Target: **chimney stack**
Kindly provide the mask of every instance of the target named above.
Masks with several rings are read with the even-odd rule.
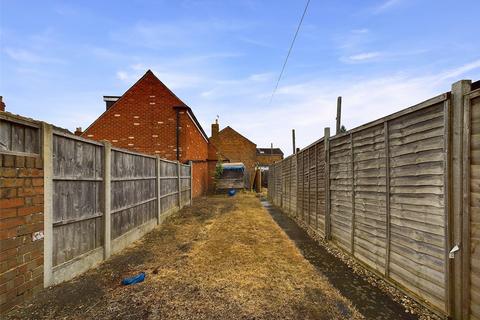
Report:
[[[106,110],[108,110],[116,101],[120,99],[120,97],[118,96],[103,96],[103,100],[105,101],[106,105]]]
[[[81,127],[77,127],[74,133],[76,136],[81,136],[83,134],[82,129]]]
[[[216,137],[217,136],[219,132],[219,128],[218,119],[217,119],[214,121],[216,122],[211,125],[211,134],[212,138]]]
[[[0,111],[4,112],[6,107],[5,103],[3,101],[3,96],[0,96]]]

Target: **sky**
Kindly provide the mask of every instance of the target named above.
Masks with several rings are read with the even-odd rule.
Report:
[[[309,7],[276,94],[270,104],[271,95],[306,2],[302,0],[201,0],[57,1],[0,0],[0,92],[10,112],[49,122],[73,131],[78,127],[86,128],[105,110],[103,95],[122,95],[149,68],[192,109],[206,132],[210,135],[210,125],[218,115],[221,128],[231,126],[261,147],[279,146],[287,156],[292,152],[291,129],[296,129],[297,147],[304,147],[323,136],[324,128],[329,126],[334,132],[337,96],[343,96],[342,124],[349,129],[408,107],[450,90],[452,83],[462,79],[480,80],[480,42],[477,35],[480,6],[479,0],[311,0]]]

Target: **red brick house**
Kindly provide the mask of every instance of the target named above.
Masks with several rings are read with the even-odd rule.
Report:
[[[270,165],[283,159],[284,155],[281,149],[280,148],[276,148],[270,147],[272,148],[257,148],[257,162],[259,166],[263,167],[267,167]]]
[[[219,131],[219,125],[217,120],[212,126],[212,135],[210,138],[210,142],[217,152],[217,158],[225,162],[242,162],[245,166],[247,177],[247,185],[251,186],[254,178],[257,159],[256,160],[257,151],[256,144],[251,141],[247,138],[239,133],[229,126],[228,126]],[[210,171],[215,167],[210,165]]]
[[[245,166],[247,177],[247,184],[250,189],[253,185],[254,177],[256,168],[266,167],[270,164],[283,159],[283,152],[278,148],[257,148],[255,143],[250,140],[229,126],[219,130],[218,120],[211,125],[211,133],[209,151],[209,173],[210,179],[214,174],[216,164],[219,160],[222,162],[242,162]],[[213,191],[213,180],[209,179],[209,189]]]
[[[190,107],[181,100],[164,84],[156,77],[152,71],[148,70],[136,83],[121,96],[103,96],[107,106],[105,112],[83,132],[77,130],[83,137],[96,140],[108,140],[115,146],[149,154],[158,155],[162,158],[170,160],[178,160],[184,163],[193,160],[193,193],[195,197],[206,193],[208,180],[208,138]]]

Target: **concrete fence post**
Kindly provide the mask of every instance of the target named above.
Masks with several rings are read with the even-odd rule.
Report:
[[[53,130],[51,125],[46,123],[42,123],[42,146],[44,169],[44,287],[48,287],[53,284]]]
[[[178,206],[180,210],[182,208],[181,203],[181,172],[180,167],[181,165],[179,161],[177,161],[177,172],[178,190]]]
[[[161,224],[161,215],[162,211],[161,204],[161,167],[161,161],[159,156],[157,156],[156,159],[156,170],[155,168],[156,176],[156,187],[157,207],[157,224]]]
[[[103,141],[103,181],[103,200],[104,226],[104,258],[105,260],[109,258],[111,254],[111,144],[107,141]]]

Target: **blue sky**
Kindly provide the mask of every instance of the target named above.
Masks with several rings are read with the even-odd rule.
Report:
[[[480,0],[453,1],[441,0],[312,0],[279,88],[271,104],[269,100],[305,3],[299,0],[262,1],[258,0],[112,1],[40,1],[0,0],[0,95],[4,96],[8,111],[53,123],[74,130],[76,126],[86,127],[104,111],[103,95],[121,95],[148,69],[152,69],[161,80],[192,108],[206,131],[210,134],[210,124],[219,114],[221,127],[230,125],[262,147],[267,147],[272,142],[291,154],[291,128],[297,129],[297,146],[306,146],[323,135],[323,127],[335,125],[336,96],[343,95],[343,123],[348,129],[407,107],[448,90],[453,82],[462,79],[480,80],[480,42],[477,35]]]

